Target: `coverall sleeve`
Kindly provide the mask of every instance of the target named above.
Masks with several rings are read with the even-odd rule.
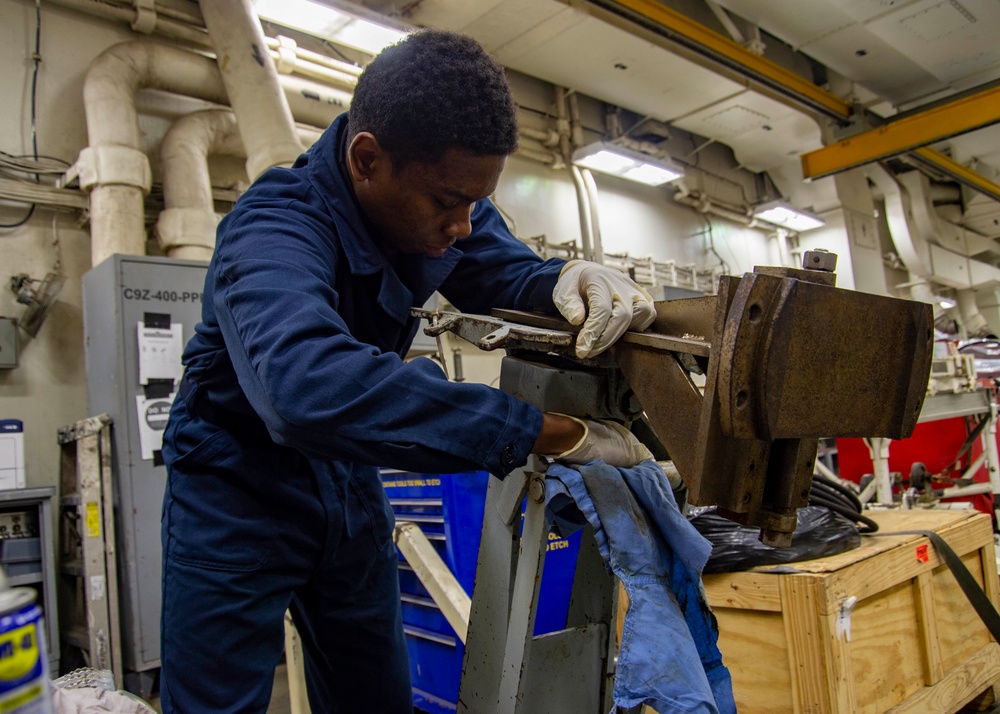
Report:
[[[439,291],[462,312],[483,314],[494,308],[514,309],[558,314],[552,299],[552,293],[565,261],[556,258],[544,261],[527,246],[512,235],[495,206],[486,198],[477,203],[472,215],[472,234],[454,244],[464,254]]]
[[[279,207],[273,204],[245,210],[225,227],[226,235],[216,252],[214,308],[242,390],[276,442],[297,450],[311,458],[344,460],[416,471],[443,472],[484,469],[501,476],[524,462],[541,428],[542,416],[538,409],[485,385],[449,382],[428,359],[404,363],[398,355],[355,340],[337,309],[339,298],[336,282],[336,226],[328,216],[303,203],[291,201]]]

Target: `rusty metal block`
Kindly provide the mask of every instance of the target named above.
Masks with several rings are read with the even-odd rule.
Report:
[[[717,505],[724,516],[762,529],[762,539],[773,546],[790,544],[797,508],[807,503],[819,437],[853,436],[902,438],[912,433],[923,402],[932,357],[933,317],[930,305],[835,288],[836,274],[824,270],[760,267],[740,277],[722,276],[717,296],[659,302],[655,323],[644,333],[627,333],[608,353],[581,362],[586,368],[620,369],[645,413],[646,419],[687,484],[691,504]],[[431,331],[451,330],[486,349],[501,347],[520,355],[542,352],[572,361],[576,328],[556,318],[497,310],[491,317],[433,313]],[[704,388],[695,385],[692,372],[705,373]],[[828,268],[836,263],[821,255],[821,263]]]

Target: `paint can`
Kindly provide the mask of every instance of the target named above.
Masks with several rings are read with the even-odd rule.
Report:
[[[37,594],[33,589],[24,587],[5,588],[5,579],[0,576],[0,711],[4,714],[52,714],[53,708],[50,686],[42,610],[36,602]]]

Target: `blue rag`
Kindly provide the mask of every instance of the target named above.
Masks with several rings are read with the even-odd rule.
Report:
[[[711,544],[697,532],[679,510],[665,474],[654,462],[648,461],[631,468],[616,468],[599,461],[572,468],[557,464],[548,468],[546,484],[546,505],[549,518],[565,538],[588,522],[593,526],[599,550],[610,570],[623,582],[629,601],[623,627],[614,688],[615,705],[628,709],[645,703],[662,713],[736,714],[731,678],[717,645],[718,628],[704,595],[701,573],[711,551]]]

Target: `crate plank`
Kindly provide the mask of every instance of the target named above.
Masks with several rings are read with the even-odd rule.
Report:
[[[720,630],[719,646],[724,654],[726,664],[732,676],[737,707],[738,711],[743,712],[752,706],[752,710],[761,714],[781,714],[792,711],[792,690],[785,633],[779,614],[755,610],[726,609],[716,608],[716,615],[724,620],[727,625]],[[766,662],[768,666],[761,668],[761,662]]]
[[[850,653],[855,675],[854,686],[860,707],[852,711],[862,714],[879,714],[896,705],[924,687],[924,675],[922,639],[915,614],[916,602],[914,587],[908,582],[899,584],[858,603],[852,611]]]
[[[1000,645],[994,642],[984,647],[969,659],[947,672],[943,680],[935,687],[926,687],[906,701],[887,711],[886,714],[927,714],[931,712],[949,714],[956,712],[983,690],[982,681],[994,682],[1000,679]]]
[[[724,607],[777,612],[781,611],[781,596],[779,591],[778,580],[771,575],[752,572],[740,573],[705,575],[703,579],[707,595],[710,602],[720,607]]]
[[[943,678],[944,670],[941,659],[941,652],[938,642],[939,638],[933,592],[933,573],[921,573],[915,579],[914,590],[918,628],[921,634],[921,645],[923,650],[924,682],[929,685],[935,684]]]

